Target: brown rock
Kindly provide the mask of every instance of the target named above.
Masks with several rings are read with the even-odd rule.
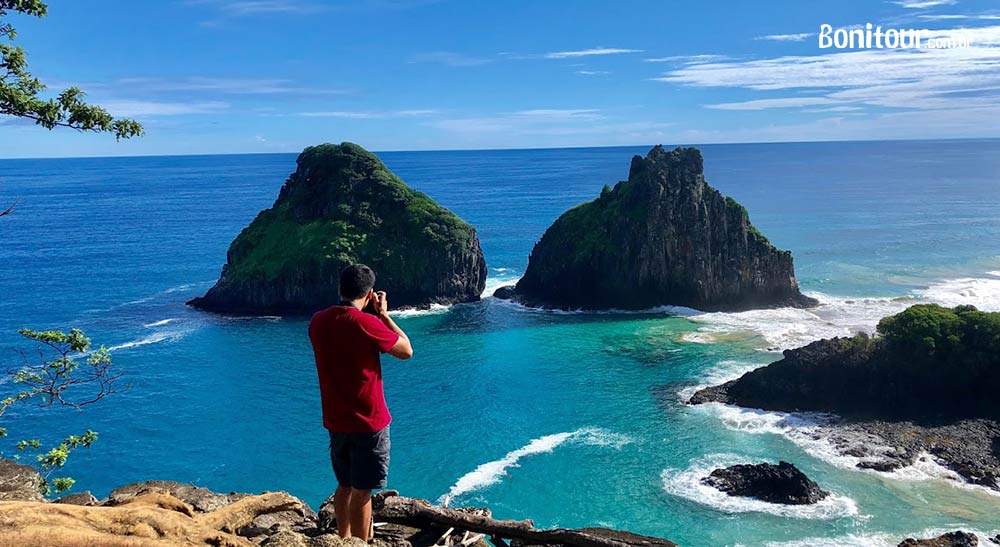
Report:
[[[89,491],[85,491],[76,493],[61,497],[53,501],[53,503],[87,506],[93,506],[99,503],[95,496]]]
[[[146,490],[153,489],[161,489],[167,491],[173,496],[192,506],[196,512],[211,512],[226,506],[247,496],[246,494],[231,493],[227,495],[215,492],[203,487],[171,481],[152,480],[138,483],[133,483],[114,489],[105,504],[110,506],[119,505]]]
[[[0,501],[40,501],[44,499],[39,489],[42,479],[34,467],[20,464],[10,460],[0,459]]]

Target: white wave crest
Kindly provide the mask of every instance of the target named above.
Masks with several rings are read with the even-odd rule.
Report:
[[[762,366],[761,364],[730,360],[723,360],[713,367],[707,370],[700,375],[700,383],[696,385],[684,387],[677,392],[681,401],[686,403],[698,391],[708,387],[720,385],[739,378],[745,374]]]
[[[146,328],[152,328],[157,327],[164,326],[177,320],[176,318],[168,318],[142,325]]]
[[[481,464],[474,470],[460,477],[447,493],[439,498],[438,503],[446,507],[453,498],[499,483],[507,473],[509,468],[516,467],[521,459],[528,456],[551,452],[565,443],[572,442],[619,449],[632,442],[631,437],[597,428],[583,428],[575,431],[552,434],[536,438],[524,446],[506,454],[503,458]]]
[[[494,292],[500,287],[510,285],[515,285],[520,280],[520,276],[513,276],[505,274],[495,277],[487,277],[484,290],[481,294],[481,298],[485,298],[492,297]],[[506,272],[507,268],[496,268],[495,270],[499,272]]]
[[[858,515],[858,509],[856,503],[848,497],[832,493],[826,498],[814,504],[804,505],[791,505],[772,503],[750,498],[729,495],[711,486],[702,483],[701,479],[708,476],[713,470],[739,464],[758,463],[747,458],[731,454],[713,454],[692,461],[690,467],[685,470],[667,469],[662,473],[663,487],[666,492],[713,508],[728,513],[760,512],[784,517],[827,520]]]
[[[127,342],[108,347],[107,350],[112,352],[126,350],[163,342],[173,342],[182,339],[195,330],[189,326],[189,327],[170,330],[160,330],[150,335]]]
[[[397,310],[393,310],[389,312],[392,317],[413,317],[439,314],[447,312],[451,307],[450,305],[436,304],[431,304],[429,308],[423,309],[412,308]]]
[[[924,289],[918,290],[917,294],[928,301],[951,307],[962,305],[973,305],[983,311],[1000,311],[1000,276],[996,276],[999,272],[989,272],[990,277],[970,277],[953,279],[934,284]]]
[[[753,434],[771,434],[783,436],[813,457],[840,468],[879,476],[889,479],[903,481],[917,481],[940,480],[950,485],[995,496],[1000,495],[995,489],[968,483],[958,474],[939,463],[930,453],[920,453],[912,464],[892,471],[881,471],[857,466],[864,461],[878,460],[878,456],[857,457],[845,453],[845,447],[837,447],[833,441],[837,431],[833,428],[840,420],[836,416],[817,413],[787,413],[749,409],[718,403],[705,403],[691,407],[697,411],[714,413],[726,429]],[[885,441],[870,435],[857,438],[856,443],[863,443],[868,454],[893,453],[894,448],[879,444]]]

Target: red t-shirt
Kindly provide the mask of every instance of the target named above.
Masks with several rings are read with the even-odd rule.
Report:
[[[309,327],[309,335],[313,346],[321,393],[324,427],[333,432],[378,432],[390,424],[391,418],[384,398],[382,374],[379,353],[386,352],[394,346],[400,336],[383,324],[381,320],[350,305],[334,306],[318,312],[312,317]]]

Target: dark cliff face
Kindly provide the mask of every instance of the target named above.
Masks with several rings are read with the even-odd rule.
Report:
[[[561,215],[533,248],[525,274],[516,286],[516,297],[524,303],[549,307],[593,309],[640,309],[663,305],[681,305],[709,311],[785,306],[811,306],[816,302],[800,293],[796,282],[791,254],[776,248],[751,225],[746,209],[704,182],[701,152],[693,148],[678,148],[669,152],[656,145],[645,158],[634,156],[627,181],[620,182],[613,188],[606,187],[598,199],[578,206]]]
[[[339,271],[351,263],[362,262],[372,267],[377,274],[376,288],[388,291],[390,307],[416,307],[478,300],[485,285],[487,268],[475,229],[422,193],[412,189],[390,172],[377,157],[353,143],[327,144],[306,148],[297,160],[297,169],[285,182],[272,208],[265,210],[231,243],[219,282],[204,296],[190,301],[194,307],[214,312],[259,315],[304,315],[337,303]]]

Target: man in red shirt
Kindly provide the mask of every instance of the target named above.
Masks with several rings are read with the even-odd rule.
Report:
[[[388,315],[386,293],[374,290],[375,274],[368,266],[356,264],[343,269],[339,281],[340,304],[318,312],[313,316],[309,326],[309,335],[313,346],[321,393],[324,425],[330,436],[330,454],[338,485],[334,500],[335,512],[339,536],[344,538],[357,537],[365,541],[370,541],[371,511],[371,490],[385,487],[389,461],[389,425],[391,418],[384,399],[380,353],[388,353],[400,359],[408,359],[414,354],[408,337]],[[363,312],[370,304],[373,313]]]

